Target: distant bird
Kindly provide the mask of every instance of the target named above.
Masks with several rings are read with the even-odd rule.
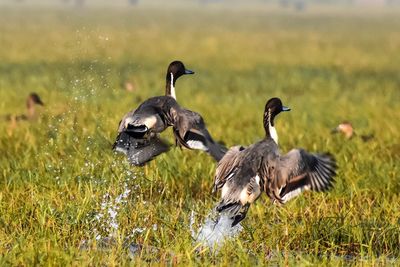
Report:
[[[304,190],[321,191],[327,190],[332,186],[336,172],[336,164],[334,158],[328,154],[311,154],[302,149],[293,149],[285,155],[280,154],[278,146],[278,136],[275,128],[274,119],[281,112],[291,110],[283,105],[279,98],[271,98],[266,104],[263,118],[265,133],[264,139],[247,147],[237,146],[231,148],[220,161],[216,171],[213,191],[222,189],[221,200],[215,209],[219,212],[225,212],[233,219],[232,227],[244,219],[251,203],[257,200],[263,190],[275,202],[284,203],[298,195]]]
[[[9,126],[7,128],[7,134],[10,136],[14,135],[13,134],[14,129],[17,127],[17,123],[21,121],[29,121],[35,119],[36,115],[36,105],[40,105],[43,106],[44,104],[37,93],[30,93],[26,100],[26,107],[27,109],[25,114],[16,115],[14,114],[9,114],[4,116],[5,119],[10,122]]]
[[[27,110],[26,114],[14,115],[6,115],[6,119],[8,120],[15,121],[28,120],[33,119],[36,115],[36,105],[40,105],[43,106],[44,104],[38,94],[33,92],[34,93],[30,93],[26,100],[26,106]]]
[[[164,141],[160,139],[159,134],[168,127],[172,126],[175,139],[177,145],[192,149],[202,150],[208,153],[216,160],[220,160],[226,151],[224,147],[216,143],[212,138],[207,129],[203,119],[198,113],[182,108],[176,101],[175,84],[177,79],[183,75],[192,74],[195,72],[186,69],[183,63],[179,61],[174,61],[169,66],[167,70],[165,96],[159,96],[148,99],[141,104],[137,109],[127,113],[122,119],[119,125],[118,131],[118,135],[114,144],[113,149],[126,154],[130,163],[139,166],[143,165],[158,155],[169,150],[169,145]]]
[[[129,92],[133,92],[136,91],[136,87],[135,83],[127,80],[128,81],[123,81],[125,82],[121,83],[121,88],[122,88],[127,91]]]
[[[351,123],[347,121],[344,121],[341,123],[330,132],[335,133],[341,133],[348,139],[350,139],[356,136],[360,137],[364,142],[368,141],[374,138],[374,136],[373,134],[363,135],[357,135]]]

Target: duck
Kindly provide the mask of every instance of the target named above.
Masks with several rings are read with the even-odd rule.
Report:
[[[278,145],[278,137],[275,125],[275,117],[282,112],[290,111],[290,108],[284,106],[279,98],[275,97],[268,100],[265,106],[263,117],[263,121],[265,132],[265,138],[247,147],[241,146],[235,146],[230,148],[219,162],[217,166],[214,180],[213,193],[221,189],[221,199],[215,209],[220,214],[225,212],[232,220],[232,227],[244,219],[251,204],[259,198],[262,192],[266,193],[273,203],[283,204],[306,190],[321,192],[330,189],[333,185],[337,167],[334,157],[328,153],[313,154],[298,148],[290,150],[287,154],[281,155]]]
[[[190,110],[181,107],[178,103],[176,99],[175,85],[178,78],[184,75],[194,74],[193,71],[186,69],[185,65],[180,61],[173,61],[168,65],[166,76],[165,95],[150,98],[140,104],[138,108],[127,113],[122,119],[119,124],[117,137],[112,149],[116,151],[125,154],[132,165],[141,166],[150,161],[160,154],[168,151],[170,147],[166,141],[160,138],[160,134],[168,127],[172,127],[176,146],[197,150],[201,150],[210,154],[216,161],[220,160],[226,151],[226,148],[215,142],[208,131],[204,120],[200,114]]]
[[[26,100],[26,114],[14,115],[8,114],[10,115],[6,115],[6,119],[12,121],[18,121],[31,120],[35,118],[36,114],[36,105],[44,106],[44,104],[40,97],[37,93],[33,92],[28,95],[28,96]]]
[[[342,121],[338,126],[333,129],[332,129],[331,133],[342,133],[345,137],[346,139],[350,139],[356,136],[360,137],[362,141],[366,142],[374,138],[374,136],[373,134],[361,135],[357,135],[351,122],[347,121]]]
[[[121,89],[122,87],[125,91],[129,92],[133,92],[137,90],[136,89],[137,87],[135,82],[129,80],[125,80],[125,81],[121,83]]]

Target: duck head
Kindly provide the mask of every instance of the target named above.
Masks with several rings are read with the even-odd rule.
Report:
[[[175,100],[176,99],[175,88],[175,83],[177,79],[183,75],[192,74],[194,74],[194,72],[185,68],[184,64],[180,61],[172,61],[168,67],[166,75],[166,95],[172,96]]]
[[[33,93],[30,94],[27,99],[27,106],[36,104],[41,105],[43,106],[44,104],[38,94],[33,92]]]
[[[354,134],[354,129],[351,123],[347,121],[345,121],[341,123],[335,128],[331,130],[332,133],[339,133],[339,132],[345,135],[346,138],[350,139]]]
[[[282,101],[278,98],[275,97],[268,100],[265,106],[264,115],[264,126],[266,133],[266,137],[271,137],[277,144],[278,142],[278,136],[276,130],[274,126],[274,118],[280,113],[286,111],[290,111],[290,108],[283,106]]]

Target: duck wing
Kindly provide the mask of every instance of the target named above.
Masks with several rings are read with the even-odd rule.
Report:
[[[240,163],[240,152],[245,149],[243,146],[235,146],[230,148],[218,163],[215,176],[214,181],[213,193],[222,188],[226,181],[231,178],[235,175]]]
[[[151,105],[150,99],[146,101],[135,110],[133,110],[125,114],[123,118],[120,120],[118,128],[118,134],[114,143],[113,148],[115,150],[122,153],[127,154],[127,151],[130,146],[136,147],[138,143],[143,143],[145,139],[149,139],[151,135],[153,135],[161,132],[168,127],[165,117],[165,113],[156,105]]]
[[[282,203],[286,202],[298,195],[304,190],[321,191],[325,191],[332,188],[337,167],[334,157],[329,154],[311,154],[302,149],[293,149],[285,155],[279,158],[272,180],[264,188],[269,196]]]
[[[138,166],[142,166],[153,159],[157,156],[163,153],[169,151],[170,145],[161,139],[157,136],[154,136],[149,139],[141,139],[133,138],[134,144],[128,147],[126,154],[129,162],[133,165]]]
[[[133,132],[128,129],[123,131],[119,132],[113,145],[113,150],[125,154],[131,164],[137,166],[141,166],[150,161],[157,156],[169,150],[170,145],[161,139],[159,138],[157,134],[151,133],[145,136],[139,136],[137,132]]]
[[[134,146],[137,141],[137,139],[130,136],[127,132],[123,131],[121,132],[119,132],[114,143],[112,148],[113,150],[124,154],[127,155],[127,150],[128,152],[129,147]]]
[[[173,131],[176,141],[176,143],[189,149],[201,150],[206,152],[210,154],[217,162],[223,157],[227,150],[225,147],[215,142],[208,131],[205,124],[203,119],[198,113],[185,109],[181,109],[175,112],[175,117],[173,127]]]
[[[164,113],[156,107],[150,106],[146,106],[144,107],[127,113],[121,120],[118,128],[118,132],[127,131],[132,135],[136,137],[141,138],[150,132],[159,133],[165,130],[168,126],[164,117]]]

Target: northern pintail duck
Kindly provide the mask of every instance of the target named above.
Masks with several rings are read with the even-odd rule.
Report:
[[[36,114],[36,105],[40,105],[43,106],[44,104],[41,99],[37,93],[31,92],[28,96],[26,100],[26,114],[14,115],[8,115],[5,117],[9,120],[16,121],[25,120],[29,120],[35,118]]]
[[[265,138],[258,142],[247,147],[237,146],[231,148],[225,155],[218,164],[216,171],[213,191],[218,189],[222,189],[221,200],[215,209],[219,212],[226,212],[233,218],[232,227],[244,219],[251,203],[257,200],[263,190],[274,202],[284,203],[298,195],[304,190],[321,191],[328,190],[332,185],[336,170],[336,164],[334,158],[328,154],[311,154],[302,149],[293,149],[285,155],[280,154],[278,146],[278,137],[275,127],[274,119],[281,112],[291,110],[284,106],[279,98],[272,98],[266,104],[263,118],[265,133]]]
[[[137,85],[136,87],[136,83],[128,80],[125,81],[121,83],[121,89],[122,87],[125,91],[129,92],[133,92],[136,91]]]
[[[336,127],[332,130],[332,133],[341,133],[348,139],[350,139],[356,136],[358,136],[365,142],[371,140],[374,136],[373,134],[363,135],[357,135],[352,124],[348,121],[344,121],[341,123]]]
[[[178,78],[186,74],[193,74],[194,72],[186,69],[183,63],[179,61],[174,61],[169,66],[167,70],[165,96],[161,96],[153,97],[145,101],[136,109],[126,114],[121,121],[119,126],[117,139],[114,145],[114,149],[126,154],[131,164],[140,166],[169,149],[169,145],[159,138],[159,133],[164,131],[167,127],[172,126],[176,144],[191,149],[203,150],[213,156],[217,161],[221,159],[225,152],[224,148],[215,142],[212,138],[207,129],[203,119],[198,113],[180,107],[176,101],[175,84]]]

